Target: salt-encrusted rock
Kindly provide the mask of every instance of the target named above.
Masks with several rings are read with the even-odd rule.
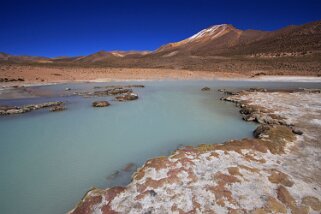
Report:
[[[143,88],[146,86],[138,84],[134,84],[132,85],[115,85],[101,86],[97,86],[93,87],[96,89],[103,88]]]
[[[304,133],[302,131],[294,127],[292,127],[292,131],[293,133],[298,135],[302,135]]]
[[[92,106],[95,107],[106,107],[110,105],[111,104],[107,101],[96,101],[92,103]]]
[[[208,87],[204,87],[200,90],[205,91],[209,91],[211,89]]]
[[[53,107],[49,110],[52,112],[55,112],[64,111],[65,109],[64,105],[58,105]]]
[[[127,94],[123,94],[119,96],[116,96],[116,100],[121,102],[126,101],[130,101],[138,99],[138,95],[134,93],[125,93]]]
[[[321,89],[312,89],[304,88],[300,88],[300,90],[301,90],[308,93],[321,93]]]
[[[227,95],[237,95],[240,93],[235,91],[224,89],[218,89],[218,92],[222,92]]]
[[[255,121],[256,119],[256,117],[251,115],[245,115],[241,118],[243,118],[243,120],[248,121]]]
[[[123,94],[132,93],[133,91],[132,89],[128,88],[112,88],[110,89],[98,91],[88,92],[75,92],[75,96],[76,95],[87,97],[94,97],[111,96],[121,95]]]
[[[52,107],[53,108],[63,106],[63,102],[46,102],[48,103],[35,104],[25,105],[20,107],[16,106],[4,106],[0,107],[0,115],[7,115],[16,114],[20,114],[28,112],[39,109]]]
[[[253,92],[267,92],[267,89],[261,88],[251,88],[246,91]]]
[[[266,132],[271,129],[270,128],[270,127],[271,126],[262,124],[258,126],[253,132],[253,136],[256,138],[262,138],[265,134],[266,136]]]
[[[227,95],[238,95],[239,93],[238,92],[225,90],[224,93]]]
[[[257,114],[256,117],[256,121],[261,124],[279,124],[278,120],[272,118],[268,115],[261,114],[263,115]]]

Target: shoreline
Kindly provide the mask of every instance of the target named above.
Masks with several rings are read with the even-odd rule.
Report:
[[[321,76],[314,74],[316,76],[306,75],[298,75],[298,72],[292,74],[288,71],[278,72],[272,70],[264,72],[264,76],[260,70],[255,70],[246,72],[216,71],[189,70],[179,69],[151,68],[104,68],[60,67],[47,67],[15,65],[2,65],[2,68],[0,65],[0,87],[13,86],[45,85],[52,84],[74,83],[81,82],[104,82],[137,81],[150,81],[173,80],[229,80],[252,81],[298,81],[321,82]]]
[[[131,183],[124,187],[113,187],[105,189],[94,188],[88,191],[80,202],[70,213],[75,214],[98,212],[105,213],[118,212],[122,213],[162,212],[207,212],[212,211],[222,213],[241,212],[268,213],[274,212],[279,213],[316,213],[321,210],[321,187],[318,181],[321,176],[320,172],[296,167],[298,159],[303,162],[299,165],[310,164],[318,165],[305,157],[304,152],[310,152],[311,141],[316,125],[307,124],[301,118],[316,110],[307,108],[300,116],[291,116],[293,110],[291,106],[281,103],[286,109],[280,111],[268,105],[272,98],[278,101],[285,99],[286,103],[293,103],[293,96],[305,100],[309,97],[317,98],[321,95],[308,92],[269,92],[253,90],[234,94],[230,96],[228,92],[224,92],[227,96],[224,100],[234,102],[248,121],[256,120],[260,126],[254,131],[255,139],[231,140],[223,144],[203,145],[196,147],[187,146],[173,152],[171,156],[154,158],[148,161],[133,174]],[[317,156],[321,145],[315,145],[317,150],[312,153]],[[296,149],[303,148],[303,157]],[[303,129],[304,136],[296,128]],[[310,173],[317,173],[313,178]],[[317,140],[320,134],[316,133]]]
[[[83,80],[66,80],[47,82],[36,82],[32,81],[0,83],[0,90],[8,88],[17,87],[24,87],[45,86],[62,84],[85,83],[102,83],[125,82],[142,82],[165,81],[213,81],[217,80],[222,81],[232,81],[265,82],[302,82],[321,83],[321,77],[301,76],[278,76],[272,75],[270,76],[266,75],[266,76],[250,78],[246,77],[219,77],[219,76],[211,78],[192,78],[188,79],[184,78],[178,79],[180,78],[164,78],[132,79],[119,79],[115,78],[113,79],[107,78],[103,78]]]

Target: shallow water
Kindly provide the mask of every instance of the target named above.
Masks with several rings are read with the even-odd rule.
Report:
[[[67,110],[63,112],[49,113],[45,110],[19,115],[0,118],[0,193],[0,204],[2,213],[46,213],[51,214],[64,213],[73,208],[87,190],[94,186],[104,188],[114,185],[126,185],[130,180],[130,176],[137,166],[141,166],[145,161],[155,156],[166,155],[180,146],[185,145],[196,145],[206,143],[221,143],[227,140],[250,137],[255,124],[242,121],[237,109],[233,104],[219,101],[221,94],[213,90],[206,92],[200,92],[201,88],[206,85],[215,88],[229,88],[255,86],[268,87],[315,87],[321,84],[278,83],[215,81],[160,81],[156,82],[144,82],[145,88],[134,88],[141,98],[135,101],[123,103],[112,101],[111,96],[106,99],[111,101],[111,107],[95,109],[91,107],[92,101],[105,98],[59,97],[65,88],[69,87],[75,90],[90,89],[98,85],[107,85],[106,83],[57,85],[41,87],[35,87],[35,90],[49,91],[46,97],[35,97],[31,96],[23,99],[0,99],[0,104],[11,104],[18,105],[30,103],[39,103],[53,100],[66,102]]]

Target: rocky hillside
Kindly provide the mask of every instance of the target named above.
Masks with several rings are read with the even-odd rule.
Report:
[[[0,54],[0,62],[5,63],[40,64],[46,64],[49,66],[61,65],[76,66],[92,66],[115,67],[138,68],[161,68],[195,70],[219,71],[232,72],[248,72],[263,71],[268,74],[288,74],[301,72],[304,75],[310,74],[317,75],[321,75],[321,21],[318,21],[299,26],[289,26],[273,32],[254,30],[240,30],[229,24],[215,25],[203,30],[188,38],[178,42],[167,44],[154,51],[101,51],[87,56],[47,58],[43,57],[15,56],[3,53]]]
[[[303,55],[317,51],[321,51],[321,21],[315,22],[300,26],[291,26],[272,32],[253,30],[245,30],[245,31],[237,29],[231,25],[224,24],[222,25],[216,25],[201,31],[190,38],[163,46],[154,52],[165,57],[177,55],[207,56],[226,55],[254,55],[258,56],[262,55],[273,56],[292,56]]]

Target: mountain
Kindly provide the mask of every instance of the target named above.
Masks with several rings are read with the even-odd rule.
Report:
[[[3,52],[0,52],[0,60],[7,60],[9,57],[9,55]]]
[[[0,61],[5,61],[15,63],[23,63],[27,62],[40,63],[50,63],[51,61],[51,59],[47,57],[29,56],[18,56],[12,55],[2,52],[0,52]]]
[[[220,54],[225,52],[231,48],[235,47],[239,45],[245,45],[251,42],[258,40],[262,38],[268,34],[268,32],[260,31],[248,30],[250,31],[244,31],[237,29],[233,26],[228,24],[223,24],[221,25],[215,25],[203,30],[188,38],[184,40],[175,43],[171,43],[163,46],[156,50],[156,53],[160,53],[164,56],[185,55],[198,55],[203,56]]]
[[[280,55],[285,54],[292,55],[301,52],[316,51],[321,50],[321,21],[315,22],[300,26],[289,26],[273,32],[253,30],[240,30],[231,25],[226,24],[213,26],[203,30],[192,36],[184,40],[178,42],[165,45],[156,50],[155,54],[160,56],[167,57],[178,55],[207,56],[224,55],[260,55]]]
[[[295,55],[299,53],[304,54],[308,52],[319,52],[321,49],[321,21],[316,21],[318,22],[314,22],[299,26],[289,26],[273,32],[269,32],[266,36],[259,40],[254,42],[252,42],[244,47],[237,47],[236,50],[231,50],[231,52],[235,51],[239,54],[274,54],[274,56],[288,56]]]
[[[84,63],[88,64],[93,63],[100,63],[108,61],[118,60],[123,58],[140,57],[141,57],[150,53],[149,51],[109,51],[111,52],[104,51],[100,51],[93,54],[87,56],[79,57],[73,60],[73,62],[80,63]]]
[[[154,51],[101,51],[86,56],[46,58],[47,57],[15,56],[0,52],[0,62],[13,63],[39,63],[51,65],[90,66],[90,65],[110,67],[159,68],[167,68],[197,70],[226,71],[249,71],[272,70],[277,72],[284,70],[308,71],[321,73],[321,21],[317,21],[298,26],[290,26],[274,31],[248,30],[237,29],[233,25],[227,24],[215,25],[200,31],[190,37],[177,42],[170,43],[162,46]]]

